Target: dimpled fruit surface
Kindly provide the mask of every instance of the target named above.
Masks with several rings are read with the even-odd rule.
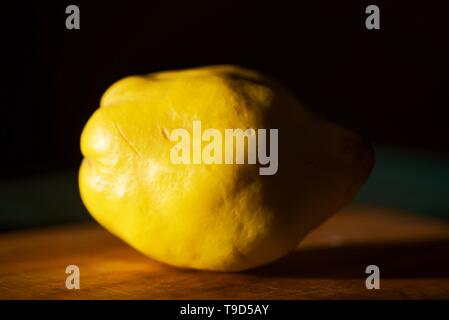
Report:
[[[355,133],[318,116],[307,110],[279,83],[256,72],[234,66],[212,66],[186,70],[162,72],[141,76],[130,76],[115,83],[103,95],[99,107],[87,122],[81,136],[81,149],[84,157],[79,174],[79,186],[82,199],[89,212],[104,227],[142,253],[161,262],[178,267],[222,271],[239,271],[263,265],[289,253],[307,233],[352,199],[369,174],[373,163],[372,149],[368,143]],[[227,128],[278,129],[278,171],[272,175],[259,175],[259,164],[176,164],[170,160],[171,150],[176,143],[170,140],[170,134],[174,129],[183,128],[192,133],[194,120],[200,120],[203,128],[215,128],[222,132]]]

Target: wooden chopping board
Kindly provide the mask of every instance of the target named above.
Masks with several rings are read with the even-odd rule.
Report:
[[[270,265],[251,271],[240,273],[218,273],[176,269],[156,262],[140,254],[96,224],[72,225],[6,233],[0,234],[0,299],[361,299],[406,299],[449,298],[449,222],[420,217],[388,209],[363,206],[351,206],[338,213],[313,232],[288,256]],[[65,286],[66,276],[66,265],[79,265],[81,290],[68,290]],[[368,265],[377,265],[380,270],[380,290],[368,290],[365,285],[365,270]]]

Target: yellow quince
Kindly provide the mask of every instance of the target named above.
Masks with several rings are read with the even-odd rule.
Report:
[[[263,265],[289,253],[307,233],[352,199],[369,174],[373,163],[373,154],[370,145],[358,135],[307,110],[279,83],[256,72],[234,66],[213,66],[186,70],[162,72],[141,76],[131,76],[116,82],[103,95],[99,107],[87,122],[81,137],[81,149],[84,157],[79,174],[79,185],[82,199],[88,210],[100,224],[139,251],[157,260],[176,267],[223,271],[239,271]],[[214,128],[225,135],[225,129],[278,129],[277,167],[274,173],[266,175],[260,173],[261,164],[205,162],[175,163],[171,157],[176,144],[171,133],[180,128],[193,134],[195,121],[200,121],[203,129]],[[266,146],[266,154],[271,148]]]

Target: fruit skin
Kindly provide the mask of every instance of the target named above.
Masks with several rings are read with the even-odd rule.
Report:
[[[256,72],[234,66],[212,66],[186,70],[155,73],[144,76],[131,76],[116,82],[103,95],[99,108],[88,121],[81,136],[81,149],[84,157],[79,174],[79,184],[81,196],[88,210],[100,224],[141,252],[159,261],[178,267],[220,271],[240,271],[266,264],[289,253],[307,233],[352,199],[367,178],[373,164],[373,153],[369,144],[358,135],[304,109],[292,95],[278,83]],[[180,165],[170,163],[170,150],[174,143],[168,139],[167,132],[177,128],[192,129],[192,120],[201,120],[203,128],[279,129],[279,167],[276,175],[262,176],[258,173],[259,165]]]

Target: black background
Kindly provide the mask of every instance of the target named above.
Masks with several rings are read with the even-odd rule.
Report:
[[[1,177],[5,178],[79,166],[81,159],[79,140],[81,131],[88,118],[98,106],[101,95],[110,84],[127,75],[212,64],[236,64],[262,71],[277,78],[293,91],[306,106],[358,130],[376,142],[398,146],[425,148],[445,153],[449,148],[449,128],[444,111],[448,106],[449,48],[447,17],[449,13],[449,3],[445,1],[407,2],[393,1],[341,1],[249,2],[229,1],[121,1],[116,3],[97,1],[39,1],[2,5],[2,31],[3,71],[1,140],[2,144]],[[366,30],[365,25],[365,9],[370,3],[380,6],[381,30]],[[81,30],[65,29],[65,7],[70,4],[78,5],[81,12]]]

